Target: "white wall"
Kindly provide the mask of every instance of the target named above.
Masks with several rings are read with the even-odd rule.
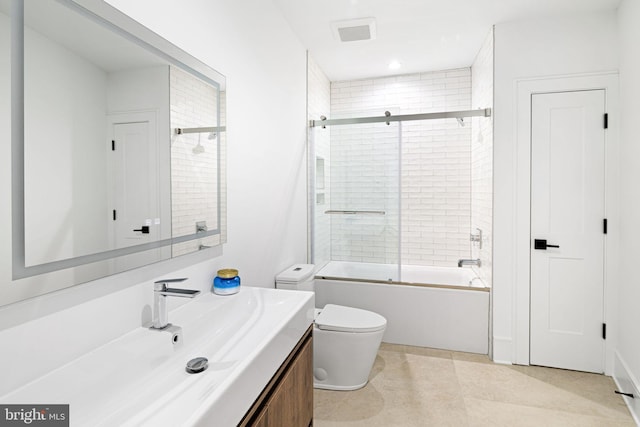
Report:
[[[50,345],[38,353],[31,350],[37,328],[27,328],[30,333],[11,335],[16,339],[2,348],[12,348],[12,356],[4,352],[1,358],[32,354],[49,370],[53,367],[48,360],[59,362],[87,351],[103,342],[138,326],[145,320],[144,307],[151,297],[152,281],[175,274],[191,278],[184,286],[207,291],[218,267],[238,267],[244,285],[272,287],[275,274],[291,264],[306,261],[306,191],[305,150],[306,118],[305,51],[271,2],[249,0],[236,2],[191,0],[182,2],[148,0],[135,2],[117,1],[123,10],[149,26],[161,35],[227,75],[228,128],[228,242],[223,249],[223,255],[215,258],[216,250],[203,251],[0,308],[0,330],[23,324],[26,328],[29,320],[46,319],[38,333],[46,332]],[[10,154],[9,139],[5,137],[0,144],[0,255],[2,274],[0,278],[0,302],[5,303],[68,286],[68,282],[55,282],[42,287],[24,287],[10,279],[11,241],[10,198]],[[0,68],[0,104],[0,123],[9,128],[9,87],[7,69]],[[79,303],[94,300],[89,310]],[[0,367],[13,368],[1,359]],[[7,38],[2,37],[3,48]]]
[[[640,193],[637,186],[640,181],[640,170],[637,165],[640,154],[640,147],[636,125],[640,112],[640,52],[637,45],[640,40],[640,3],[636,0],[623,0],[618,11],[619,33],[621,111],[620,132],[620,157],[621,191],[620,228],[626,232],[621,234],[620,260],[621,268],[619,294],[619,323],[617,357],[619,362],[616,367],[616,379],[634,383],[635,390],[623,381],[621,389],[633,393],[637,396],[640,391],[640,341],[637,327],[640,323],[640,311],[638,307],[640,300],[640,289],[637,265],[640,254],[640,244],[637,231],[640,214]],[[640,420],[640,403],[637,398],[633,402],[635,409],[636,420]]]
[[[515,257],[518,250],[528,251],[528,247],[518,248],[515,243],[516,218],[516,143],[516,82],[520,79],[548,76],[601,72],[618,69],[616,47],[617,39],[616,16],[614,11],[563,17],[512,22],[495,25],[494,155],[494,213],[493,294],[493,324],[494,360],[509,363],[514,362],[515,316],[514,292],[516,269]]]

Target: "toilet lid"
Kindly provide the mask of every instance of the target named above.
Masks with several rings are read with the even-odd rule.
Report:
[[[386,319],[382,316],[371,311],[331,304],[327,304],[316,318],[315,323],[318,328],[323,330],[347,332],[372,332],[381,330],[386,327]]]
[[[314,271],[315,265],[313,264],[296,264],[283,271],[276,276],[276,282],[281,283],[300,283],[311,277]]]

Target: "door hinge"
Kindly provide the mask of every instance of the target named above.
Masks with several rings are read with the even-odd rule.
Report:
[[[606,218],[604,218],[603,221],[603,234],[607,234],[608,230],[608,222]]]
[[[602,338],[606,340],[606,323],[603,323],[602,326]]]
[[[604,116],[604,129],[608,129],[608,113],[605,113]]]
[[[114,222],[115,221],[117,217],[117,216],[115,208],[112,212],[113,218]]]
[[[112,151],[115,151],[115,140],[113,140],[111,141]]]

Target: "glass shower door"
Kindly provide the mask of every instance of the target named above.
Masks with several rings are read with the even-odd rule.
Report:
[[[388,125],[384,123],[371,123],[333,126],[325,128],[317,127],[312,130],[312,142],[314,157],[312,161],[313,172],[313,262],[320,265],[329,263],[330,276],[363,280],[386,281],[399,281],[400,185],[400,123],[394,122]]]

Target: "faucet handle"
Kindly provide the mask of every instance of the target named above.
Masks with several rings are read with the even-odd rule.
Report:
[[[154,290],[159,291],[161,291],[166,290],[167,286],[168,285],[172,283],[179,283],[184,281],[188,279],[186,278],[178,278],[174,279],[165,279],[154,282]]]
[[[154,282],[155,284],[159,284],[163,283],[167,284],[172,283],[178,283],[187,280],[187,278],[177,278],[175,279],[165,279]]]

